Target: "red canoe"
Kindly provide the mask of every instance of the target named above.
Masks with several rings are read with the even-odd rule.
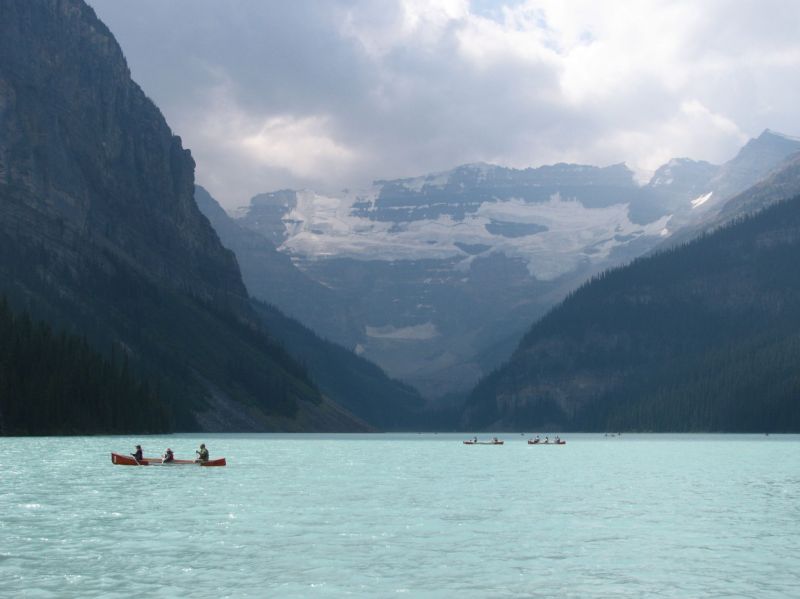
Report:
[[[196,465],[209,467],[214,466],[226,466],[226,458],[220,458],[203,462],[197,462],[193,460],[184,460],[174,459],[173,461],[163,464],[163,459],[159,457],[157,458],[144,458],[138,462],[134,457],[111,452],[111,460],[113,464],[118,465],[141,466],[154,465]]]

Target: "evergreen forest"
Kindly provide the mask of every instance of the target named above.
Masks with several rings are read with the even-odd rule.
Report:
[[[47,323],[32,320],[27,314],[14,314],[6,299],[0,300],[0,434],[9,435],[41,434],[144,433],[168,432],[170,426],[167,412],[160,400],[157,391],[134,374],[125,355],[114,351],[108,359],[90,347],[86,339],[62,332],[56,332]]]

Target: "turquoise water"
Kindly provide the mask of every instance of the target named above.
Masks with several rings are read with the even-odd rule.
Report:
[[[568,435],[566,447],[527,446],[520,435],[504,435],[505,446],[463,446],[460,435],[225,435],[149,437],[0,438],[0,597],[508,597],[800,597],[800,436],[766,436]],[[129,453],[139,441],[150,456],[170,445],[179,457],[192,457],[201,440],[209,446],[212,457],[227,456],[228,468],[113,466],[108,452]]]

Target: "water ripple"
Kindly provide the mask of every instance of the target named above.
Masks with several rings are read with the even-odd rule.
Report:
[[[118,467],[110,464],[109,450],[127,451],[138,441],[155,454],[169,445],[181,455],[191,455],[200,441],[197,436],[50,438],[0,438],[0,597],[369,597],[399,595],[426,597],[747,597],[800,597],[800,438],[777,436],[626,436],[611,440],[595,436],[571,435],[567,447],[529,448],[520,437],[501,447],[464,447],[455,436],[385,435],[210,435],[203,438],[215,454],[229,457],[228,468]]]

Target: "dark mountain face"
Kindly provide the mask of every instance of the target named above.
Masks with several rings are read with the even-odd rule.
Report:
[[[283,218],[297,206],[297,193],[292,190],[282,190],[280,191],[260,194],[252,198],[248,210],[248,228],[259,233],[263,237],[270,241],[274,246],[278,246],[287,238],[287,233]]]
[[[796,265],[800,252],[800,198],[795,198],[685,245],[604,274],[575,292],[529,331],[508,363],[480,383],[470,396],[461,423],[470,428],[697,431],[702,430],[747,431],[800,430],[800,342],[800,279]]]
[[[355,420],[322,398],[302,367],[261,331],[232,253],[224,247],[194,201],[194,162],[155,106],[131,79],[123,55],[111,34],[82,0],[2,0],[0,33],[0,288],[15,305],[25,305],[33,314],[87,336],[96,347],[106,352],[111,346],[130,357],[132,367],[155,384],[169,405],[174,427],[239,430],[359,428]]]
[[[66,257],[71,239],[82,238],[153,278],[248,319],[245,293],[232,254],[221,246],[213,230],[193,204],[194,162],[177,137],[173,136],[157,108],[132,80],[119,46],[88,5],[77,1],[10,1],[3,1],[3,17],[0,29],[0,169],[4,186],[3,229],[19,236],[41,237],[40,220],[46,220],[63,232],[60,239],[41,239],[42,243],[65,246],[56,252]]]

